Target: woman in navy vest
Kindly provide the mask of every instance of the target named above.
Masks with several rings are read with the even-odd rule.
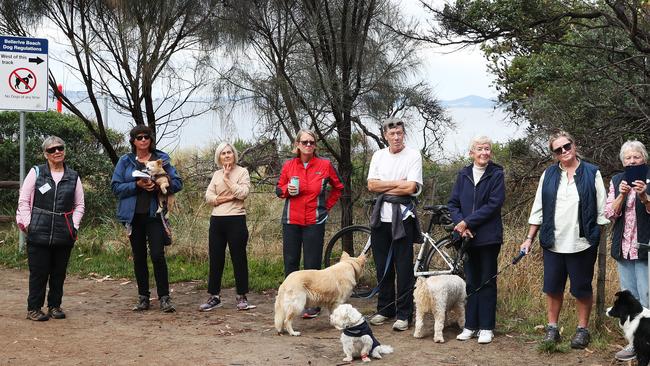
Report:
[[[559,314],[563,303],[566,280],[570,278],[570,292],[576,298],[578,321],[576,332],[571,341],[571,348],[581,349],[586,348],[590,341],[588,323],[593,301],[592,281],[600,234],[600,225],[608,224],[609,220],[604,215],[606,193],[601,174],[598,167],[578,158],[576,142],[568,132],[560,131],[551,136],[549,140],[549,148],[558,162],[547,168],[540,178],[534,202],[529,219],[529,231],[520,249],[527,253],[538,230],[540,245],[543,249],[544,275],[543,290],[547,298],[547,315],[548,321],[544,342],[560,342],[558,323]]]
[[[646,177],[630,182],[626,181],[626,172],[621,172],[613,177],[610,183],[605,214],[613,223],[612,236],[611,254],[617,263],[621,289],[628,289],[644,307],[648,307],[648,279],[647,248],[636,248],[636,243],[648,243],[650,239],[650,200],[646,192]],[[648,156],[645,146],[640,141],[627,141],[622,145],[619,156],[624,167],[646,165]],[[627,361],[635,358],[634,345],[630,344],[615,354],[615,358],[621,361]]]
[[[486,283],[481,290],[469,297],[465,306],[466,314],[465,328],[456,338],[463,341],[478,336],[478,343],[490,343],[494,335],[497,295],[497,283],[494,277],[497,272],[497,261],[503,239],[503,226],[501,216],[501,208],[505,199],[504,169],[490,160],[492,142],[488,137],[482,136],[472,140],[469,153],[474,163],[461,169],[457,176],[448,205],[453,220],[456,225],[454,230],[463,236],[471,238],[467,251],[468,257],[464,267],[467,293],[473,293],[481,284]]]
[[[158,188],[152,179],[134,177],[133,172],[137,170],[144,171],[146,162],[161,159],[163,163],[163,168],[169,177],[171,194],[182,190],[182,181],[172,164],[169,155],[155,148],[153,132],[148,126],[137,125],[130,132],[130,142],[133,152],[123,155],[119,160],[114,171],[111,184],[113,193],[119,198],[117,213],[118,220],[126,226],[132,250],[135,275],[138,287],[138,301],[133,310],[138,311],[148,310],[150,306],[149,275],[147,263],[147,242],[149,248],[161,311],[168,313],[175,312],[175,308],[170,299],[169,292],[168,271],[164,247],[171,240],[167,234],[162,215],[157,213],[159,205],[156,192]]]
[[[48,163],[31,168],[21,187],[16,218],[20,230],[27,234],[27,252],[29,269],[28,320],[44,321],[50,318],[61,319],[67,317],[61,307],[64,281],[72,248],[77,238],[77,232],[84,213],[84,192],[78,173],[65,164],[65,143],[60,137],[50,136],[43,141],[42,148]],[[41,311],[46,295],[46,288],[49,283],[49,292],[47,296],[48,306],[48,314]]]

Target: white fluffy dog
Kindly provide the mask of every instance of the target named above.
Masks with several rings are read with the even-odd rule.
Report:
[[[444,343],[443,330],[444,329],[448,310],[454,310],[458,315],[458,325],[463,328],[465,324],[465,311],[466,287],[465,281],[461,277],[454,275],[440,275],[427,278],[419,277],[416,283],[416,288],[414,292],[414,297],[416,308],[416,316],[414,337],[421,338],[424,336],[423,323],[424,316],[427,312],[431,312],[434,317],[434,342],[439,343]]]
[[[349,304],[343,304],[336,307],[330,316],[330,323],[337,329],[343,331],[340,338],[346,357],[342,360],[347,362],[351,361],[356,357],[361,357],[363,362],[371,362],[369,355],[377,359],[381,359],[383,354],[388,354],[393,352],[393,348],[388,345],[381,345],[374,336],[368,323],[360,312]]]

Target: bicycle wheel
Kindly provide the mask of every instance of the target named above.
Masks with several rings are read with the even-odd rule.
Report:
[[[453,274],[458,275],[464,279],[465,278],[463,269],[464,261],[464,254],[462,249],[461,251],[461,242],[448,237],[436,242],[428,251],[426,259],[421,266],[420,271],[434,272],[434,274]]]
[[[339,262],[344,246],[345,240],[352,240],[348,243],[352,250],[352,256],[357,256],[365,251],[365,253],[368,259],[352,296],[358,297],[370,292],[377,284],[376,268],[374,261],[371,257],[372,253],[370,249],[370,228],[358,225],[353,225],[344,228],[334,234],[328,243],[325,252],[323,262],[326,267]]]

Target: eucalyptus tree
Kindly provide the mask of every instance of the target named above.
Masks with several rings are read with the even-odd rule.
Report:
[[[63,39],[67,52],[60,60],[72,70],[75,78],[82,83],[93,111],[87,114],[78,107],[69,95],[57,89],[59,77],[49,70],[48,82],[55,96],[60,99],[65,107],[80,118],[91,133],[101,144],[111,161],[116,164],[118,157],[106,131],[106,118],[103,114],[100,99],[107,96],[119,112],[132,118],[135,124],[145,124],[153,129],[158,140],[166,134],[174,134],[184,121],[209,109],[205,108],[188,110],[183,108],[191,97],[209,83],[209,74],[205,73],[206,56],[209,52],[201,41],[211,29],[206,29],[206,23],[221,9],[217,0],[1,0],[0,31],[6,34],[20,36],[32,36],[50,32]]]

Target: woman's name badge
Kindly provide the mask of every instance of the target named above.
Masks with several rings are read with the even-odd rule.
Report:
[[[39,188],[39,190],[41,194],[45,194],[47,192],[51,189],[51,187],[49,183],[45,183],[44,185]]]

